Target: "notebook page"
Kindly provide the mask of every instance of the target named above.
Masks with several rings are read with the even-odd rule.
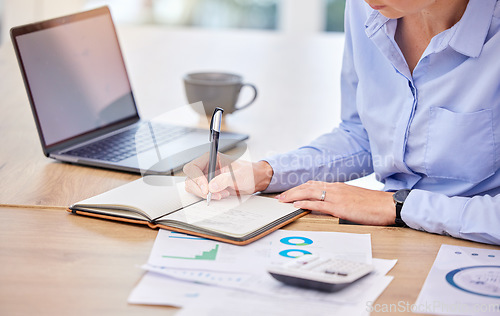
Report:
[[[202,199],[185,191],[184,177],[176,177],[151,175],[134,181],[101,194],[79,202],[74,205],[83,208],[87,207],[92,209],[107,208],[116,208],[124,210],[132,210],[142,214],[149,219],[153,219],[191,204]],[[103,213],[112,214],[123,215],[123,212],[116,212],[109,210],[102,210]],[[131,214],[132,218],[136,216]]]
[[[175,220],[236,237],[242,237],[260,228],[297,210],[291,203],[282,203],[275,199],[258,196],[246,196],[244,200],[240,203],[237,197],[233,196],[219,201],[211,201],[208,207],[204,201],[192,205],[167,216],[161,219]]]

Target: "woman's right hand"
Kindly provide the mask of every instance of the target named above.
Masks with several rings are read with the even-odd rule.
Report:
[[[212,193],[212,199],[219,200],[230,195],[243,194],[251,194],[256,192],[265,190],[270,183],[273,173],[272,167],[266,161],[261,161],[253,163],[245,160],[234,160],[229,156],[219,153],[216,170],[216,175],[209,184],[207,179],[209,159],[209,154],[207,153],[192,161],[184,166],[183,170],[187,177],[185,185],[187,191],[203,198],[207,197],[208,192]]]

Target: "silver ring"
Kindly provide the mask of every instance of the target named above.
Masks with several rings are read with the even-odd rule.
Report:
[[[326,191],[322,191],[321,198],[320,196],[320,201],[324,201],[326,196]]]

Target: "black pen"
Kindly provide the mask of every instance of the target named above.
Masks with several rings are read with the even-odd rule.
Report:
[[[221,126],[222,117],[223,109],[217,107],[214,111],[211,121],[210,128],[210,135],[209,139],[211,144],[210,148],[210,152],[208,172],[208,184],[214,178],[217,162],[218,150],[219,138]],[[207,195],[207,206],[209,205],[211,198],[211,191]]]

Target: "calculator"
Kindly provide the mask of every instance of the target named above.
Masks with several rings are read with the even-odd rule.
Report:
[[[373,265],[353,261],[318,257],[320,256],[307,254],[294,259],[282,265],[269,267],[268,272],[277,280],[289,285],[318,290],[328,292],[332,292],[340,290],[372,272],[374,268]]]

